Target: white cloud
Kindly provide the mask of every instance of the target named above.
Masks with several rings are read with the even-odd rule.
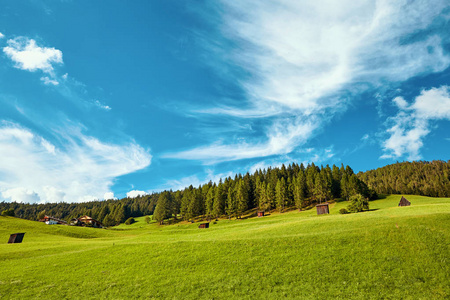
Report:
[[[27,129],[12,123],[2,122],[0,126],[0,157],[9,159],[0,159],[0,189],[3,198],[15,201],[33,202],[76,202],[100,199],[109,191],[115,178],[147,167],[151,161],[151,155],[144,149],[135,143],[121,145],[105,143],[95,138],[82,134],[79,128],[64,128],[61,133],[53,132],[53,137],[60,145],[56,145]]]
[[[99,100],[95,100],[95,102],[94,102],[96,106],[102,109],[107,111],[111,110],[111,107],[107,105],[102,104]]]
[[[39,203],[40,199],[39,195],[35,192],[22,187],[18,187],[20,188],[14,188],[3,191],[2,192],[2,197],[6,199],[10,199],[12,201],[22,203]]]
[[[134,190],[127,192],[127,198],[135,198],[141,196],[147,195],[148,193],[144,191]]]
[[[441,38],[431,30],[424,32],[448,5],[446,0],[437,0],[432,3],[420,1],[334,1],[330,0],[316,1],[222,1],[222,33],[236,45],[235,50],[220,46],[222,41],[209,37],[205,39],[209,51],[225,57],[226,62],[245,70],[250,76],[239,82],[246,93],[248,102],[244,106],[251,109],[241,109],[242,103],[237,107],[229,106],[203,109],[199,112],[238,118],[243,122],[249,122],[248,118],[271,117],[272,126],[267,126],[265,141],[244,139],[243,143],[230,139],[226,143],[219,141],[179,153],[165,155],[174,158],[203,160],[207,163],[288,153],[306,142],[338,112],[346,109],[352,95],[361,93],[369,88],[403,81],[420,74],[444,71],[450,64],[450,57],[444,52]],[[291,116],[290,121],[281,122],[290,129],[279,132],[279,117],[286,120],[286,115]],[[408,40],[407,37],[424,30],[422,37]],[[224,66],[220,65],[216,68],[221,73]],[[310,129],[305,132],[305,123]],[[397,105],[406,105],[401,101]]]
[[[50,78],[46,76],[45,77],[41,77],[40,80],[46,85],[59,85],[59,82],[56,80]]]
[[[406,109],[408,108],[408,104],[406,100],[402,97],[399,96],[399,97],[394,98],[393,101],[396,106],[400,109]]]
[[[5,37],[3,33],[0,32],[0,39],[4,38]]]
[[[410,109],[414,111],[418,117],[428,119],[450,119],[450,87],[446,86],[443,86],[439,88],[433,88],[429,90],[422,91],[420,95],[416,97],[415,102],[411,105]]]
[[[386,131],[391,135],[383,144],[383,151],[386,152],[381,158],[398,158],[408,153],[408,160],[417,160],[421,158],[419,151],[423,144],[422,139],[430,132],[428,129],[428,121],[421,119],[415,119],[413,115],[401,112],[390,120],[395,124]]]
[[[115,197],[113,192],[106,192],[103,197],[104,200],[108,200],[112,199],[114,200],[118,198]]]
[[[63,64],[62,53],[60,50],[53,48],[41,47],[37,45],[35,40],[24,37],[18,37],[13,39],[9,39],[7,42],[8,46],[3,48],[3,52],[14,62],[16,68],[33,72],[39,70],[48,74],[53,74],[54,69],[53,64]]]
[[[409,160],[416,160],[421,159],[420,150],[423,145],[423,140],[431,131],[430,127],[433,121],[445,119],[450,121],[450,90],[448,86],[443,86],[439,88],[432,88],[428,90],[422,90],[420,95],[415,98],[414,102],[410,105],[401,97],[397,97],[392,101],[399,107],[400,111],[395,117],[388,118],[388,123],[393,123],[387,132],[391,135],[383,144],[383,151],[386,153],[380,158],[397,158],[407,154]]]

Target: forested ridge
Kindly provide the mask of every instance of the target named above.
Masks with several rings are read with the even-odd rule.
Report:
[[[268,211],[275,209],[282,211],[295,208],[301,210],[320,202],[338,198],[349,199],[350,196],[359,194],[366,198],[375,199],[378,193],[383,194],[397,193],[444,197],[450,196],[450,162],[433,161],[427,162],[398,163],[373,170],[355,174],[349,166],[317,166],[313,163],[306,165],[293,163],[287,166],[258,170],[252,174],[237,174],[234,178],[228,177],[216,183],[210,182],[198,187],[189,186],[183,190],[174,191],[170,190],[134,198],[126,198],[118,200],[97,201],[81,203],[63,203],[29,204],[4,202],[0,203],[0,211],[14,209],[15,216],[26,219],[37,220],[45,214],[67,220],[84,215],[88,215],[108,226],[116,225],[123,222],[128,218],[153,214],[156,220],[160,221],[173,216],[186,220],[201,217],[209,219],[224,216],[240,218],[246,210],[253,209]]]
[[[358,173],[358,178],[365,182],[370,188],[374,189],[377,193],[384,194],[411,194],[435,197],[450,197],[450,160],[446,162],[437,160],[432,162],[421,161],[397,163],[372,170]]]

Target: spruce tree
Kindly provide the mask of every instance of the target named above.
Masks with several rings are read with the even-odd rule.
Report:
[[[235,196],[234,189],[230,186],[228,190],[227,201],[227,205],[226,212],[229,218],[230,218],[236,214],[236,201]]]
[[[287,199],[287,194],[286,183],[283,177],[280,181],[279,179],[276,185],[275,194],[277,209],[280,211],[278,212],[283,212],[284,209],[286,205]]]
[[[307,197],[306,188],[306,179],[304,173],[300,171],[294,181],[294,192],[293,194],[296,207],[301,211],[306,201],[306,195]]]
[[[206,216],[209,220],[210,219],[213,213],[214,195],[214,187],[211,187],[208,191],[205,202],[205,210]]]

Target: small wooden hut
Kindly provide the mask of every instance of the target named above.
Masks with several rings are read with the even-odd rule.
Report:
[[[258,211],[257,214],[258,217],[264,217],[265,213],[264,211]]]
[[[325,214],[329,214],[329,204],[327,203],[323,203],[321,204],[317,204],[316,207],[317,213],[318,215]]]
[[[402,196],[402,197],[398,205],[399,206],[410,206],[411,204],[406,198]]]
[[[203,223],[199,225],[198,228],[209,228],[209,223]]]
[[[14,233],[16,234],[11,234],[9,239],[8,244],[13,243],[21,243],[23,239],[25,233]]]

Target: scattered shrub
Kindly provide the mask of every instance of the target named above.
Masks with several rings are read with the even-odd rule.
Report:
[[[351,212],[361,212],[364,210],[368,210],[369,208],[369,202],[367,198],[364,198],[361,194],[357,194],[350,197],[350,205],[346,208]]]
[[[125,222],[126,225],[130,225],[134,223],[135,223],[135,219],[133,217],[129,217],[131,218],[128,218]]]
[[[347,214],[350,212],[345,208],[341,208],[339,211],[340,214]]]
[[[148,225],[150,222],[150,217],[148,216],[145,217],[145,221]]]

